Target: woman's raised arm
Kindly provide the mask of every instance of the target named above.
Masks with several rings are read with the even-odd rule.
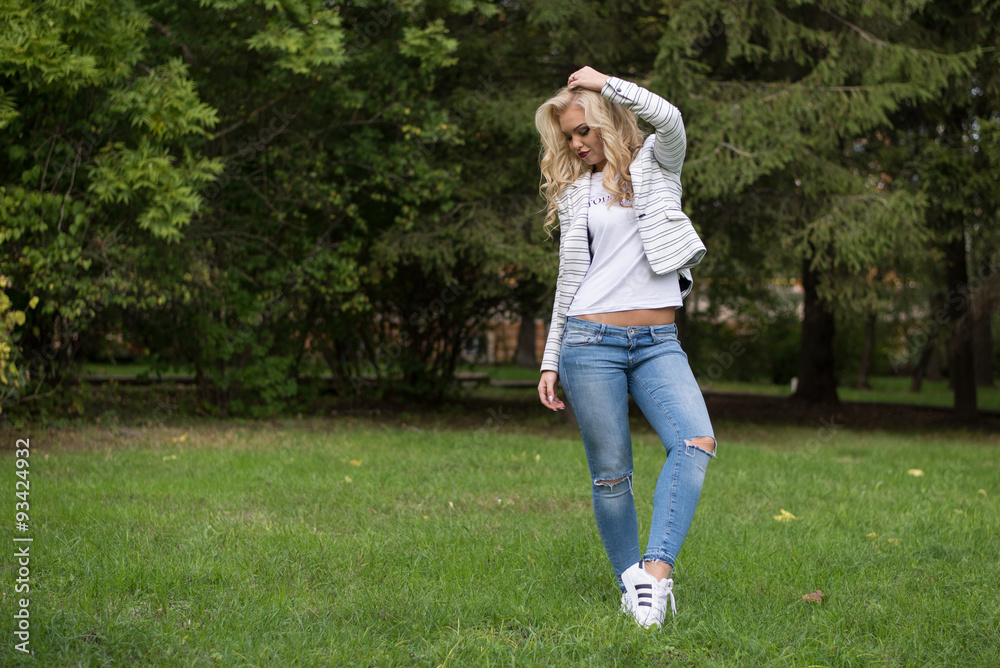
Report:
[[[615,77],[607,76],[589,67],[584,67],[571,74],[568,84],[571,87],[579,87],[595,91],[629,109],[639,117],[651,124],[655,130],[654,156],[661,167],[679,174],[686,152],[686,135],[681,114],[678,108],[658,95],[634,83]]]

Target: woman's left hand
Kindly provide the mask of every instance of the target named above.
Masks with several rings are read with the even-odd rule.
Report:
[[[561,410],[565,408],[564,402],[556,396],[556,386],[558,382],[558,374],[554,371],[548,370],[542,372],[538,388],[539,397],[542,404],[546,407],[552,410]]]
[[[585,66],[570,75],[567,85],[572,88],[580,88],[600,92],[609,76],[603,74],[588,66]]]

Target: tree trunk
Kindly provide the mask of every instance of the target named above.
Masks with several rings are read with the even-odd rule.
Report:
[[[925,369],[925,379],[933,382],[941,381],[944,377],[942,356],[940,347],[936,346],[931,351],[928,362]]]
[[[535,309],[533,304],[526,305],[522,304],[515,359],[515,365],[534,368],[538,365],[536,350],[536,338]]]
[[[945,248],[946,266],[947,304],[948,318],[953,327],[948,347],[949,376],[954,394],[954,408],[956,416],[963,419],[974,419],[977,415],[977,398],[975,378],[975,363],[972,342],[972,329],[971,306],[968,285],[968,271],[964,235],[955,235],[955,238],[948,242]]]
[[[914,369],[909,392],[918,393],[922,390],[922,382],[927,372],[929,363],[934,355],[936,347],[936,335],[932,335],[928,340]]]
[[[973,351],[975,362],[975,382],[978,387],[994,387],[994,377],[992,361],[992,335],[990,317],[988,313],[975,319],[973,326]]]
[[[808,258],[803,265],[804,313],[802,325],[800,355],[798,369],[798,386],[794,398],[816,403],[839,403],[834,366],[833,344],[834,340],[835,323],[833,315],[819,297],[817,291],[819,275],[810,268]]]
[[[991,327],[992,305],[992,300],[987,299],[977,304],[973,326],[973,350],[975,362],[975,379],[977,387],[992,387],[994,383],[992,335]],[[979,276],[985,280],[992,274],[992,264],[987,257],[980,262]]]
[[[868,380],[871,368],[874,350],[877,318],[877,314],[871,314],[866,322],[865,335],[865,341],[856,384],[856,389],[871,389]]]

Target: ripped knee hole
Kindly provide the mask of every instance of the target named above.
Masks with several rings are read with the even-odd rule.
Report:
[[[698,437],[691,439],[685,440],[685,445],[697,447],[710,454],[714,454],[716,443],[715,439],[710,437]]]
[[[599,485],[611,485],[619,483],[624,481],[628,479],[630,475],[626,475],[616,479],[611,480],[599,479],[594,481],[594,484]]]

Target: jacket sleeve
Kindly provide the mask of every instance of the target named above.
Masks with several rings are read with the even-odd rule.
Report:
[[[543,372],[549,370],[559,373],[559,361],[561,350],[561,341],[567,318],[564,311],[560,315],[561,293],[561,288],[563,284],[565,267],[564,254],[564,243],[565,236],[562,232],[566,231],[561,228],[559,247],[559,267],[552,312],[549,329],[543,354],[543,359],[540,370]]]
[[[611,76],[605,83],[601,91],[603,96],[626,107],[638,116],[652,125],[655,130],[654,157],[663,168],[675,173],[680,174],[686,151],[686,135],[680,111],[671,103],[652,92],[634,83]]]

